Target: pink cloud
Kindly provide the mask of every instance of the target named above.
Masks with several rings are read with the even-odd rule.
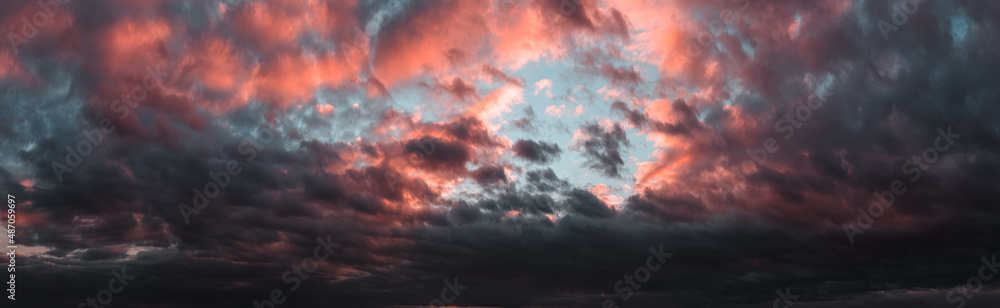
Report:
[[[546,107],[545,112],[546,114],[559,118],[561,117],[564,111],[565,107],[564,103],[563,105],[558,106],[552,105]]]
[[[551,92],[552,87],[552,83],[551,80],[547,79],[543,79],[536,82],[534,83],[535,89],[533,93],[536,95],[538,95],[540,91],[546,91],[544,92],[546,96],[546,97],[551,98],[554,96]]]

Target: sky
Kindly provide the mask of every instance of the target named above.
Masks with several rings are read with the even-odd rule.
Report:
[[[492,1],[256,0],[9,0],[0,15],[0,190],[9,197],[7,226],[16,245],[16,300],[5,299],[4,307],[720,307],[996,307],[1000,221],[1000,104],[1000,2],[981,0],[496,0]]]

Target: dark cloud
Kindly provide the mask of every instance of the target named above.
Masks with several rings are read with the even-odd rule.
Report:
[[[620,125],[615,124],[607,129],[596,123],[588,123],[580,128],[582,133],[581,138],[574,144],[574,148],[588,159],[586,167],[599,171],[609,177],[621,177],[620,172],[625,163],[622,157],[622,151],[630,145],[624,130]]]
[[[633,68],[624,68],[616,67],[610,64],[602,64],[599,70],[602,75],[610,80],[612,84],[621,85],[632,85],[637,84],[643,81],[643,79],[639,72]]]
[[[649,120],[647,116],[643,113],[641,111],[629,108],[624,102],[620,101],[616,101],[612,104],[611,111],[619,111],[623,113],[626,119],[629,123],[631,125],[639,127],[644,127]]]
[[[663,122],[652,120],[644,113],[635,109],[631,109],[624,103],[620,101],[615,101],[612,105],[611,110],[622,112],[629,124],[635,126],[642,128],[646,128],[669,135],[685,135],[690,136],[693,130],[697,130],[702,128],[701,124],[694,110],[686,103],[682,100],[676,100],[671,105],[670,110],[678,119],[673,122]]]
[[[462,101],[473,99],[481,99],[476,88],[471,82],[464,80],[458,77],[454,77],[450,82],[442,82],[431,85],[424,85],[435,90],[447,93],[456,99]]]
[[[488,65],[484,65],[483,70],[492,77],[502,80],[508,83],[516,85],[523,88],[523,79],[513,77],[492,66]]]
[[[527,132],[537,132],[538,130],[533,123],[534,120],[536,120],[536,116],[534,110],[531,106],[528,106],[523,109],[524,117],[517,119],[512,122],[513,126],[518,129]]]
[[[537,142],[532,140],[519,140],[514,144],[512,149],[517,156],[535,163],[546,163],[557,160],[562,151],[558,144],[541,141]]]
[[[137,277],[108,307],[191,307],[248,306],[287,286],[281,277],[314,253],[320,237],[342,245],[287,297],[286,307],[399,307],[427,305],[453,276],[469,288],[451,305],[506,307],[582,307],[613,299],[622,307],[759,307],[772,305],[778,288],[798,296],[793,307],[955,307],[946,297],[1000,250],[1000,210],[996,205],[1000,155],[997,23],[996,1],[926,1],[885,39],[876,23],[899,13],[893,3],[876,1],[750,1],[744,10],[736,1],[685,1],[637,7],[608,1],[517,1],[509,11],[533,15],[494,16],[495,3],[456,1],[378,2],[166,2],[150,6],[125,1],[71,2],[16,53],[6,46],[0,50],[0,187],[18,199],[17,240],[26,253],[18,258],[18,300],[26,307],[74,307],[107,286],[115,268]],[[420,109],[396,106],[422,81],[471,104],[487,99],[496,80],[523,88],[520,72],[502,61],[545,65],[547,47],[585,72],[571,80],[628,89],[610,105],[615,116],[588,118],[572,148],[597,175],[553,165],[527,171],[509,162],[509,151],[531,162],[565,161],[558,138],[539,136],[509,144],[493,125],[537,133],[544,125],[527,106],[523,118],[506,116],[496,123],[465,110],[451,114],[436,101],[417,98]],[[664,28],[673,36],[639,27],[648,16],[672,23],[658,8],[693,14],[689,24],[703,26],[727,9],[738,14],[696,57],[684,58],[685,44],[703,33],[680,22]],[[851,244],[843,229],[898,179],[908,189]],[[120,119],[111,102],[143,82],[147,64],[171,67],[161,85]],[[646,263],[651,246],[674,254],[624,303],[614,284]],[[177,205],[191,202],[233,160],[241,169],[187,224]],[[65,174],[53,171],[106,117],[117,127]],[[41,8],[33,1],[11,1],[0,12],[0,30],[8,34]],[[939,128],[962,135],[925,168],[907,169],[908,163],[938,145]],[[995,282],[987,280],[965,307],[995,307],[1000,300]],[[805,119],[790,123],[822,88],[833,93]],[[645,63],[628,62],[619,41],[642,50]],[[507,28],[532,30],[516,35],[493,28],[492,19],[511,23]],[[624,151],[655,146],[634,165]],[[374,41],[339,48],[356,37],[355,25]],[[761,151],[772,138],[779,147],[761,164]],[[580,96],[581,103],[607,107],[605,100]],[[650,30],[653,46],[632,40]],[[680,48],[657,50],[675,36]],[[746,162],[757,166],[741,178]],[[274,139],[259,145],[268,130]],[[531,58],[503,58],[521,52]]]
[[[559,178],[551,168],[545,168],[547,169],[532,170],[525,173],[525,179],[528,185],[537,190],[547,192],[556,191],[565,188],[570,187],[570,183],[565,180]]]
[[[580,189],[574,189],[567,194],[566,204],[571,211],[592,218],[608,218],[613,216],[614,212],[609,209],[606,205],[590,192]]]
[[[503,167],[499,166],[484,166],[479,168],[472,172],[472,178],[478,183],[483,186],[485,186],[496,183],[501,182],[499,183],[507,182],[506,172]]]
[[[514,121],[513,122],[514,127],[527,132],[537,132],[537,128],[533,125],[530,119],[526,118],[521,118]]]

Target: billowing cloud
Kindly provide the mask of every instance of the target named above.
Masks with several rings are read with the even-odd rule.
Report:
[[[610,127],[604,127],[596,123],[588,123],[579,129],[575,138],[574,149],[581,152],[584,157],[588,159],[586,166],[591,169],[599,171],[609,177],[622,177],[620,172],[625,163],[623,159],[623,152],[630,144],[625,132],[621,126],[616,124]]]
[[[515,155],[528,161],[540,163],[546,163],[554,160],[558,158],[562,151],[558,144],[553,143],[549,143],[542,141],[538,142],[531,140],[519,140],[514,144],[512,149]]]
[[[285,306],[406,307],[432,305],[508,307],[654,306],[703,307],[758,307],[784,303],[796,307],[994,307],[1000,299],[992,274],[1000,214],[996,206],[1000,152],[997,28],[995,1],[848,1],[665,0],[331,1],[37,1],[15,0],[0,9],[0,139],[0,187],[16,205],[17,301],[29,307],[77,306],[93,297],[103,307],[209,307],[250,305],[272,300],[273,289],[281,290]],[[114,268],[135,277],[109,304],[101,301]],[[672,256],[655,269],[651,263],[661,248]],[[440,296],[454,281],[469,288]],[[324,251],[330,256],[313,264],[302,260]]]

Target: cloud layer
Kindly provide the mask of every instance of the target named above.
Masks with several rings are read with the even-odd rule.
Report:
[[[991,1],[929,1],[901,5],[879,1],[634,0],[416,1],[114,1],[58,3],[16,0],[0,11],[0,28],[8,39],[0,54],[0,188],[17,198],[18,301],[32,307],[75,306],[96,294],[122,265],[136,278],[112,302],[121,307],[194,307],[249,306],[281,288],[289,306],[406,307],[429,305],[453,277],[467,287],[449,306],[572,307],[603,305],[607,300],[629,307],[757,307],[774,304],[777,288],[796,294],[795,307],[955,307],[994,307],[1000,300],[995,281],[986,280],[980,290],[957,292],[1000,247],[998,195],[1000,161],[998,20],[1000,5]],[[291,292],[283,274],[301,264],[325,238],[340,246]],[[636,272],[659,245],[673,255],[626,299],[618,281]]]

